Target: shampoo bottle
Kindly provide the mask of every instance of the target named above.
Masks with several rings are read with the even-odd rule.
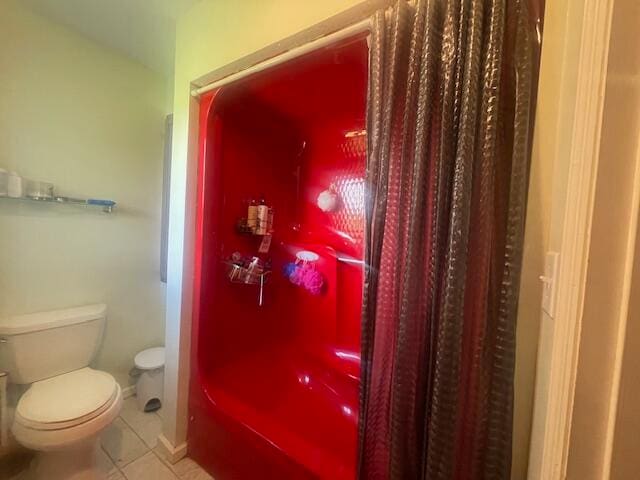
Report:
[[[251,199],[248,206],[247,221],[247,226],[251,231],[255,233],[257,229],[258,207],[257,203],[255,199]]]
[[[261,198],[257,207],[257,227],[255,233],[259,235],[263,235],[267,234],[268,230],[268,213],[269,209],[266,203],[263,195]]]
[[[268,213],[267,230],[267,234],[272,234],[274,230],[273,222],[274,220],[274,211],[272,207],[268,208]]]

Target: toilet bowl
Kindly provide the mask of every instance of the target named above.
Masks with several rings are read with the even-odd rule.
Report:
[[[38,452],[31,467],[32,477],[81,480],[99,478],[96,470],[94,457],[100,433],[117,417],[122,405],[122,395],[120,387],[109,374],[87,368],[79,370],[34,383],[20,399],[17,406],[12,431],[17,441],[24,446]]]
[[[11,431],[18,443],[36,452],[28,478],[36,480],[93,480],[101,478],[95,460],[100,434],[118,416],[122,406],[122,390],[110,374],[87,367],[99,347],[106,316],[106,308],[103,304],[14,317],[0,321],[0,364],[8,366],[9,383],[29,385],[17,402]]]

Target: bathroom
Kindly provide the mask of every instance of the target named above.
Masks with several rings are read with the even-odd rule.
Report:
[[[23,315],[91,305],[106,305],[107,322],[91,366],[114,377],[124,396],[124,409],[107,433],[111,447],[99,451],[105,475],[114,473],[134,455],[151,453],[163,424],[157,411],[145,415],[137,408],[135,395],[136,377],[131,376],[135,356],[146,349],[164,346],[166,284],[161,277],[162,199],[168,115],[172,111],[169,70],[162,71],[168,59],[156,54],[154,69],[137,62],[66,23],[68,11],[53,17],[46,2],[3,2],[0,18],[2,34],[2,138],[1,169],[21,175],[22,196],[50,196],[51,184],[57,197],[116,201],[110,213],[107,206],[29,201],[4,197],[0,206],[2,255],[0,273],[0,317],[26,318]],[[52,339],[73,349],[75,336],[71,334]],[[15,442],[3,442],[0,452],[15,451]],[[15,388],[9,387],[8,404],[15,403]],[[29,453],[23,459],[19,450],[17,463],[31,461]],[[54,350],[39,355],[56,355]]]
[[[499,479],[627,478],[637,461],[622,449],[638,414],[629,401],[634,369],[624,333],[636,278],[638,142],[615,125],[640,131],[638,51],[629,48],[640,14],[632,0],[437,0],[326,0],[318,3],[283,0],[4,0],[0,6],[0,480],[352,479]],[[607,349],[611,363],[597,361],[599,348]],[[604,280],[613,287],[609,296],[597,287]],[[617,190],[615,205],[605,194]]]

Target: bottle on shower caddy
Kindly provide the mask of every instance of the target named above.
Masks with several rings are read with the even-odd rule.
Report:
[[[267,232],[267,234],[272,234],[274,229],[273,230],[274,213],[274,209],[271,207],[269,207],[268,210]]]
[[[266,235],[269,230],[269,208],[266,204],[265,198],[263,194],[258,202],[257,209],[257,225],[255,230],[255,234],[260,235]]]
[[[258,205],[255,199],[252,198],[249,202],[248,206],[247,217],[247,227],[252,231],[250,232],[255,233],[257,229],[258,209]]]

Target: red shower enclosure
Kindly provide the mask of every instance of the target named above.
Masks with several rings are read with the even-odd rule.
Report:
[[[190,393],[189,454],[218,479],[350,479],[355,477],[360,369],[360,319],[363,287],[364,187],[366,152],[365,118],[368,74],[368,46],[363,35],[310,53],[218,89],[201,98],[197,232]],[[292,282],[282,269],[294,262],[299,251],[311,251],[319,257],[311,266],[324,280],[319,294]],[[250,200],[263,200],[273,211],[271,244],[268,253],[258,253],[265,235],[256,235],[244,227]],[[229,261],[257,256],[267,266],[262,287],[234,279]],[[321,193],[336,201],[328,207],[317,200]]]

